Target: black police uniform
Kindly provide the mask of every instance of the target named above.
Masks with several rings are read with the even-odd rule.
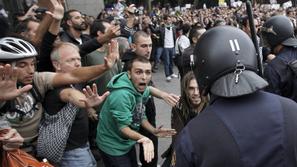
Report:
[[[297,125],[297,104],[291,100],[283,97],[262,91],[257,91],[254,93],[234,98],[227,98],[217,97],[211,101],[211,105],[206,108],[200,115],[196,117],[184,128],[175,144],[176,158],[176,167],[192,167],[196,166],[203,167],[297,167],[296,155],[297,133],[295,129]]]
[[[277,94],[286,97],[290,98],[296,101],[297,99],[297,95],[296,91],[297,88],[294,88],[294,75],[292,71],[289,67],[288,64],[294,60],[297,60],[297,48],[284,46],[284,47],[278,55],[270,62],[268,64],[264,71],[264,76],[269,84],[269,86],[265,89],[269,92]]]

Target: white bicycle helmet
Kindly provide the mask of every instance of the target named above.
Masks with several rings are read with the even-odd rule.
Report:
[[[33,45],[26,41],[18,38],[12,37],[6,37],[0,39],[0,61],[13,61],[21,59],[33,57],[37,56],[37,52]]]

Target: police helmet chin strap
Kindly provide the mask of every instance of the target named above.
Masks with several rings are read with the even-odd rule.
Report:
[[[245,65],[240,62],[240,60],[238,60],[236,66],[234,73],[235,75],[235,84],[238,84],[239,82],[239,78],[241,74],[245,69]]]

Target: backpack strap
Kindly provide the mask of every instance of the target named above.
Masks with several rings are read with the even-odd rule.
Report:
[[[42,96],[37,87],[35,83],[33,81],[32,85],[32,89],[30,91],[32,95],[36,102],[35,103],[41,102],[42,104],[43,100]]]

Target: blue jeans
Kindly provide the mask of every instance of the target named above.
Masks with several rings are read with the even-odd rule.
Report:
[[[154,52],[154,58],[155,64],[156,64],[160,63],[160,59],[163,53],[163,48],[161,47],[157,47],[155,51]]]
[[[67,151],[65,151],[61,160],[59,164],[59,167],[97,167],[97,164],[95,159],[92,154],[88,143],[86,146],[82,147]]]
[[[173,74],[173,59],[175,56],[175,48],[164,48],[163,52],[164,60],[164,69],[166,77],[167,77]]]
[[[114,156],[107,154],[104,152],[100,150],[101,155],[104,163],[105,167],[138,167],[136,155],[136,151],[134,145],[129,152],[121,156]]]

